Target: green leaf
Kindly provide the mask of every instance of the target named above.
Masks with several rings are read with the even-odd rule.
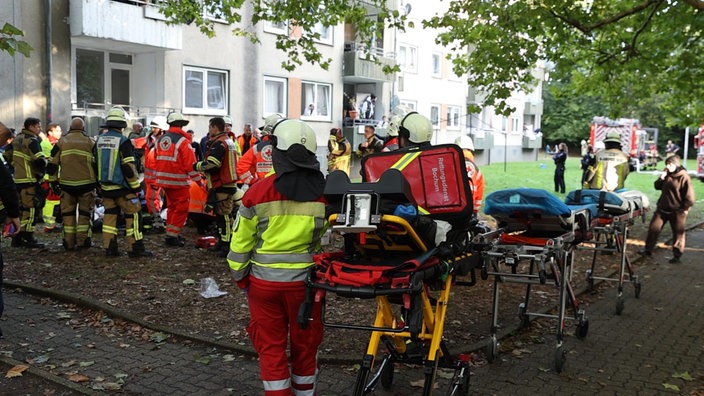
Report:
[[[672,378],[677,378],[682,379],[686,381],[692,381],[693,379],[693,377],[687,372],[689,371],[686,371],[682,373],[676,373],[672,375]]]
[[[195,280],[191,279],[186,279],[181,282],[185,285],[194,285],[196,283]]]
[[[662,385],[663,385],[665,389],[676,391],[680,391],[680,388],[676,385],[671,384],[667,383],[663,383]]]
[[[196,356],[195,359],[196,362],[206,365],[210,364],[210,363],[212,359],[210,356]]]
[[[164,333],[158,332],[154,333],[150,336],[150,341],[158,343],[162,343],[163,342],[169,338],[169,335]]]

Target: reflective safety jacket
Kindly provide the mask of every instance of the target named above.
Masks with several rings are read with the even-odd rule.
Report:
[[[13,151],[9,154],[13,157],[6,159],[12,162],[14,170],[14,176],[15,182],[19,187],[39,182],[43,179],[46,170],[47,160],[46,156],[42,150],[39,137],[31,131],[24,129],[15,138],[12,143]]]
[[[142,139],[145,139],[144,152],[144,179],[146,183],[152,184],[156,182],[156,156],[155,147],[158,137],[156,137],[151,133]]]
[[[101,190],[105,193],[116,192],[120,190],[139,190],[140,184],[135,166],[134,148],[131,142],[119,130],[111,129],[108,131],[98,136],[93,150],[97,166],[97,177]]]
[[[328,158],[328,171],[331,172],[334,170],[342,170],[346,173],[349,173],[350,162],[352,149],[351,150],[351,145],[348,140],[344,137],[339,141],[335,136],[330,136],[328,142],[328,149],[329,153]]]
[[[588,183],[589,189],[602,189],[608,191],[613,191],[624,188],[624,184],[629,172],[629,158],[622,150],[615,148],[598,151],[596,155],[596,163],[593,174]]]
[[[50,175],[50,181],[58,180],[63,190],[76,194],[87,192],[95,188],[97,183],[96,172],[96,161],[93,152],[95,143],[87,136],[83,130],[69,130],[67,134],[60,139],[54,146],[51,152],[52,161],[48,168],[48,172]]]
[[[248,138],[243,134],[236,138],[236,143],[237,143],[240,154],[243,155],[250,149],[256,145],[259,141],[253,134]]]
[[[223,132],[211,138],[208,142],[204,160],[197,163],[194,167],[195,170],[205,172],[208,183],[208,188],[222,191],[229,190],[233,193],[236,189],[237,173],[237,147],[235,142],[231,139],[229,135]]]
[[[464,149],[463,150],[468,177],[471,181],[471,188],[473,196],[473,213],[478,213],[483,202],[484,189],[485,189],[484,177],[479,168],[473,160],[474,156],[470,150]]]
[[[269,140],[265,138],[244,154],[237,162],[237,173],[239,176],[239,183],[250,184],[258,180],[262,179],[273,170],[272,156],[273,150],[273,146]]]
[[[201,180],[200,174],[192,169],[196,161],[195,153],[191,143],[190,135],[177,126],[171,126],[167,132],[159,138],[155,146],[156,170],[156,185],[165,188],[182,188],[189,189],[191,180],[196,181]]]
[[[271,176],[253,184],[243,197],[235,223],[227,259],[234,280],[238,282],[250,274],[256,278],[272,282],[281,282],[304,281],[308,268],[314,265],[312,255],[320,250],[320,240],[326,230],[327,224],[325,217],[325,202],[322,196],[315,201],[301,202],[289,200],[274,188],[275,177]]]

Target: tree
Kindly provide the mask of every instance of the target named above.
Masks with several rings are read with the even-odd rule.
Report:
[[[26,57],[30,55],[32,48],[28,43],[17,38],[23,36],[23,31],[8,23],[6,22],[0,31],[0,50],[8,53],[9,55],[14,56],[17,51]]]
[[[515,90],[531,90],[535,83],[532,69],[539,64],[555,65],[550,71],[552,77],[569,78],[570,84],[564,86],[565,92],[596,93],[616,112],[632,102],[633,98],[662,95],[664,111],[669,124],[695,124],[704,113],[704,69],[699,66],[704,49],[704,1],[700,0],[550,0],[451,0],[443,4],[444,12],[421,22],[425,28],[435,29],[438,43],[448,48],[455,74],[468,76],[469,85],[484,92],[482,106],[495,106],[498,112],[505,115],[513,111],[506,101]],[[275,0],[248,1],[242,0],[201,0],[210,11],[220,12],[225,20],[236,25],[234,33],[257,40],[250,25],[264,21],[281,22],[290,21],[292,28],[312,32],[315,25],[333,26],[343,22],[354,23],[359,40],[369,40],[385,26],[402,28],[405,21],[403,14],[388,8],[386,0],[315,0],[297,1]],[[276,46],[290,55],[282,66],[290,71],[305,60],[327,69],[331,60],[323,58],[314,43],[315,33],[300,36],[278,36]],[[212,34],[212,22],[202,17],[199,0],[168,0],[163,5],[164,13],[175,23],[193,22],[208,34]],[[242,22],[242,7],[252,7],[251,21]]]

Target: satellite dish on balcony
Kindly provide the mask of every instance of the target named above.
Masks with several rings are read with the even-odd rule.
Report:
[[[404,7],[405,12],[405,16],[409,15],[412,9],[412,7],[410,3],[406,3]]]

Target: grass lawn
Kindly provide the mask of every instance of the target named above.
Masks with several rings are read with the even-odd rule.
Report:
[[[553,179],[555,166],[551,159],[539,159],[538,161],[524,162],[502,163],[495,163],[491,165],[484,165],[480,167],[485,179],[485,197],[492,192],[501,189],[525,187],[542,189],[552,192],[560,198],[564,198],[563,194],[554,193],[554,184]],[[627,189],[640,191],[647,195],[653,209],[660,193],[653,188],[653,183],[658,176],[660,171],[644,171],[640,173],[633,172],[629,174],[625,184]],[[688,225],[694,224],[704,221],[704,184],[693,177],[693,184],[697,201],[688,216]],[[566,163],[565,182],[567,192],[581,188],[580,182],[581,178],[580,159],[576,157],[568,158]],[[689,171],[696,170],[696,160],[688,160],[687,165]],[[664,162],[661,161],[659,169],[664,169]]]

